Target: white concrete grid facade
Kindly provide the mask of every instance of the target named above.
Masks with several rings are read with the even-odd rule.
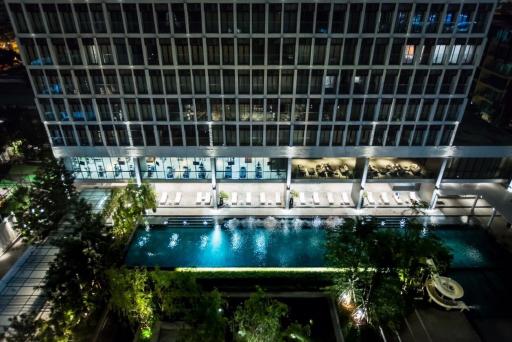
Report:
[[[92,146],[169,147],[180,149],[185,147],[294,146],[342,147],[347,146],[451,146],[464,110],[475,67],[480,61],[495,3],[486,1],[417,3],[315,2],[210,3],[196,2],[147,3],[127,2],[77,2],[73,4],[37,1],[8,1],[8,7],[36,95],[41,116],[54,147]]]

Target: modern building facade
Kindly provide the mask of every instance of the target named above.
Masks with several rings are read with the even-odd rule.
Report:
[[[454,180],[464,179],[506,181],[512,176],[512,160],[503,157],[511,151],[506,148],[489,149],[480,147],[456,148],[452,144],[467,103],[469,90],[476,68],[480,64],[496,2],[491,0],[413,2],[359,1],[165,1],[81,1],[7,0],[8,9],[37,100],[37,104],[56,156],[62,158],[79,181],[112,181],[133,178],[163,182],[192,181],[210,183],[217,192],[217,183],[244,181],[282,183],[288,195],[292,182],[332,182],[349,184],[353,205],[362,206],[361,197],[367,183],[386,183],[393,189],[410,187],[419,190],[422,197],[429,202],[445,175]]]
[[[485,120],[499,126],[512,130],[512,23],[512,5],[505,3],[499,9],[496,13],[489,34],[489,40],[487,50],[481,64],[479,73],[473,94],[472,101],[477,110],[477,114]]]

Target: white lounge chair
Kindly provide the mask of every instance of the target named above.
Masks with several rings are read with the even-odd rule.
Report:
[[[317,192],[313,192],[313,201],[315,205],[319,205],[320,203],[319,194]]]
[[[334,198],[332,193],[331,192],[327,192],[327,198],[329,205],[333,205],[334,203]]]
[[[400,194],[398,192],[394,192],[393,195],[393,197],[397,204],[401,205],[402,203],[403,205],[403,202],[401,198],[400,199]]]
[[[237,192],[232,192],[231,197],[231,205],[237,205],[238,201],[237,194]]]
[[[165,205],[167,201],[168,196],[167,192],[163,192],[161,195],[159,202],[160,205]]]
[[[305,205],[306,203],[305,195],[304,192],[300,192],[299,195],[299,200],[301,205]]]
[[[251,204],[252,200],[251,192],[247,192],[246,195],[246,204],[249,205]]]
[[[343,192],[341,196],[342,196],[342,204],[349,205],[350,205],[350,200],[346,192]]]
[[[198,204],[198,205],[202,203],[202,197],[203,199],[202,192],[197,192],[196,195],[196,204]]]
[[[369,204],[374,205],[375,203],[374,196],[373,198],[373,193],[368,191],[367,194],[367,200]]]
[[[276,205],[280,205],[282,204],[281,199],[281,194],[280,192],[276,192],[275,195],[275,201]]]
[[[260,203],[261,205],[265,205],[266,203],[266,197],[265,192],[260,192]]]
[[[212,192],[209,191],[205,192],[205,196],[203,197],[204,203],[204,204],[209,205],[211,201],[211,193]]]
[[[418,197],[417,197],[415,192],[410,192],[409,195],[409,197],[411,201],[411,203],[419,202],[419,201]]]
[[[181,192],[177,192],[175,196],[174,203],[175,205],[179,205],[181,201],[182,195],[182,193]]]
[[[390,203],[389,197],[388,196],[386,192],[382,192],[381,195],[382,202],[387,205],[391,204]]]
[[[436,288],[432,279],[428,279],[425,284],[425,287],[429,296],[429,300],[434,302],[440,306],[448,310],[455,309],[462,311],[470,309],[464,302],[456,300],[449,299],[442,296],[438,293]]]

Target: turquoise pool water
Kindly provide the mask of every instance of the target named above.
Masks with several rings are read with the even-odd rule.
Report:
[[[124,262],[130,266],[141,266],[169,268],[182,267],[325,267],[324,251],[325,232],[319,219],[311,220],[287,220],[273,221],[253,220],[227,221],[215,224],[212,220],[197,221],[193,224],[185,220],[175,221],[170,224],[156,225],[138,228],[133,237]],[[474,228],[462,229],[445,229],[441,226],[430,232],[437,235],[454,254],[452,268],[480,268],[492,266],[496,259],[495,251],[497,246],[480,230]],[[262,227],[269,224],[277,224],[280,228],[272,229]]]

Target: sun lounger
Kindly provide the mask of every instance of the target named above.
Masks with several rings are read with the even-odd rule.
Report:
[[[231,205],[237,205],[238,201],[237,196],[237,192],[233,192],[231,195]]]
[[[319,205],[320,203],[319,194],[316,192],[314,192],[313,195],[313,201],[315,205]]]
[[[369,204],[374,205],[375,203],[374,196],[373,198],[373,193],[368,191],[367,194],[367,200]]]
[[[175,205],[179,205],[181,201],[182,195],[182,193],[181,192],[177,192],[175,196],[174,203]]]
[[[399,204],[399,205],[403,203],[402,198],[401,200],[400,196],[398,192],[394,192],[393,195],[393,197],[397,204]]]
[[[348,205],[350,204],[350,200],[346,192],[343,192],[341,196],[342,196],[342,204]]]
[[[196,204],[201,204],[202,202],[202,192],[197,192],[196,195]]]
[[[300,192],[299,195],[300,204],[303,205],[307,204],[306,203],[305,194],[302,192]]]
[[[247,192],[246,195],[246,204],[249,205],[250,205],[252,201],[252,197],[250,192]]]
[[[265,192],[260,192],[260,203],[261,205],[265,205],[266,203],[266,197]]]
[[[327,193],[327,198],[329,205],[333,205],[334,203],[334,198],[332,193],[330,192]]]
[[[438,293],[433,281],[434,280],[430,279],[425,282],[425,287],[429,296],[429,301],[432,301],[448,310],[455,309],[462,311],[470,309],[464,302],[456,300],[449,299],[442,296]]]
[[[391,204],[390,203],[389,197],[388,196],[386,192],[382,192],[381,195],[382,202],[387,205]]]
[[[281,194],[280,192],[276,192],[275,195],[275,201],[276,205],[280,205],[282,204],[281,199]]]
[[[415,192],[410,192],[409,195],[409,197],[411,201],[411,203],[419,202],[419,201],[418,197],[417,197]]]
[[[161,195],[159,202],[160,205],[165,205],[167,201],[168,196],[167,192],[163,192]]]
[[[211,195],[210,191],[206,191],[208,192],[205,192],[205,195],[203,199],[204,200],[204,204],[209,205],[211,201]]]

